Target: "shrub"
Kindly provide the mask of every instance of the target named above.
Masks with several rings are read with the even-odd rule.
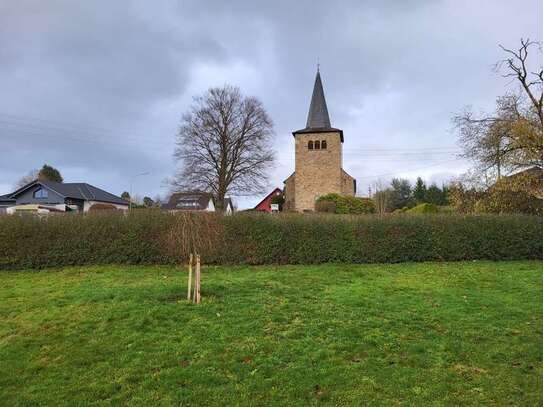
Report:
[[[520,215],[474,215],[392,216],[381,218],[375,216],[279,214],[275,216],[248,212],[228,216],[188,213],[177,215],[151,210],[140,210],[125,214],[104,211],[92,214],[39,217],[33,216],[0,216],[0,269],[57,267],[61,266],[91,264],[176,264],[186,261],[187,253],[195,250],[200,253],[205,264],[311,264],[328,262],[355,263],[488,259],[495,260],[526,259],[543,259],[543,217]]]
[[[406,213],[419,214],[434,214],[439,212],[438,208],[435,204],[429,203],[423,203],[405,211]]]
[[[477,212],[492,213],[520,213],[538,215],[543,215],[543,199],[538,198],[532,194],[522,190],[517,190],[497,188],[491,188],[483,198],[476,202],[475,209]]]
[[[318,212],[331,213],[336,213],[336,209],[337,207],[336,202],[329,200],[318,200],[316,203],[316,211]]]
[[[543,215],[543,200],[541,195],[543,188],[542,176],[543,170],[533,170],[527,171],[503,178],[498,181],[492,186],[485,191],[481,191],[471,188],[467,188],[459,183],[454,184],[450,190],[451,200],[457,211],[464,213],[480,213],[513,214],[518,213],[534,215]]]
[[[449,194],[451,203],[458,213],[468,213],[481,212],[477,210],[477,202],[485,196],[485,192],[477,190],[473,188],[467,188],[460,183],[455,183],[451,185]]]
[[[372,199],[349,196],[346,196],[334,193],[328,194],[318,198],[316,204],[316,210],[319,212],[330,212],[340,214],[367,214],[375,212],[375,205]]]
[[[393,213],[396,214],[405,213],[409,211],[409,208],[407,207],[402,207],[404,208],[399,208],[394,210]]]

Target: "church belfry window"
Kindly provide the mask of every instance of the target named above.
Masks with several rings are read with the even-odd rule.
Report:
[[[313,141],[309,141],[308,144],[308,149],[311,150],[313,149]]]
[[[322,140],[321,143],[321,149],[325,149],[327,148],[327,144],[326,140]]]
[[[320,149],[320,141],[318,140],[317,139],[314,143],[314,148],[316,149]]]

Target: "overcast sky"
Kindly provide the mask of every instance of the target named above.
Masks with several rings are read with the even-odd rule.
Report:
[[[495,98],[512,89],[508,82],[492,71],[492,66],[502,55],[498,44],[516,48],[521,36],[543,41],[543,1],[480,0],[298,1],[112,1],[0,0],[0,194],[9,192],[20,177],[46,163],[58,167],[67,182],[87,182],[117,194],[129,189],[131,177],[142,172],[151,173],[134,179],[134,192],[141,196],[166,195],[163,179],[173,174],[176,165],[172,158],[175,136],[181,114],[188,109],[193,97],[213,86],[238,85],[245,94],[259,97],[275,122],[277,166],[270,169],[270,187],[280,186],[294,168],[294,142],[291,132],[305,125],[318,58],[332,126],[344,129],[344,168],[358,180],[359,194],[367,194],[368,186],[380,179],[421,176],[429,182],[441,182],[465,170],[468,164],[455,158],[456,140],[450,117],[468,104],[478,109],[492,109]],[[241,208],[257,203],[258,197],[236,199]]]

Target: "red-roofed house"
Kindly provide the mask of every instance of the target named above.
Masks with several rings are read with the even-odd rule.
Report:
[[[277,197],[282,196],[283,191],[279,188],[275,188],[272,192],[267,195],[260,203],[256,205],[254,209],[260,211],[271,212],[271,202],[273,198]]]

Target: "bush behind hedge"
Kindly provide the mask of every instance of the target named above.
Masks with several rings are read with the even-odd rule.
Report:
[[[543,259],[543,218],[519,215],[413,215],[380,217],[369,215],[364,216],[301,214],[272,214],[246,213],[222,217],[209,214],[186,214],[182,216],[150,210],[142,210],[126,215],[115,213],[53,216],[42,218],[31,216],[0,216],[0,269],[35,268],[93,264],[173,264],[185,261],[190,248],[200,251],[205,264],[314,264],[327,262],[344,263],[362,263],[419,261],[488,259],[492,260]]]
[[[340,214],[368,214],[375,213],[375,204],[371,198],[356,197],[354,196],[342,195],[335,193],[329,193],[318,198],[316,202],[316,208],[317,212],[324,212]]]

